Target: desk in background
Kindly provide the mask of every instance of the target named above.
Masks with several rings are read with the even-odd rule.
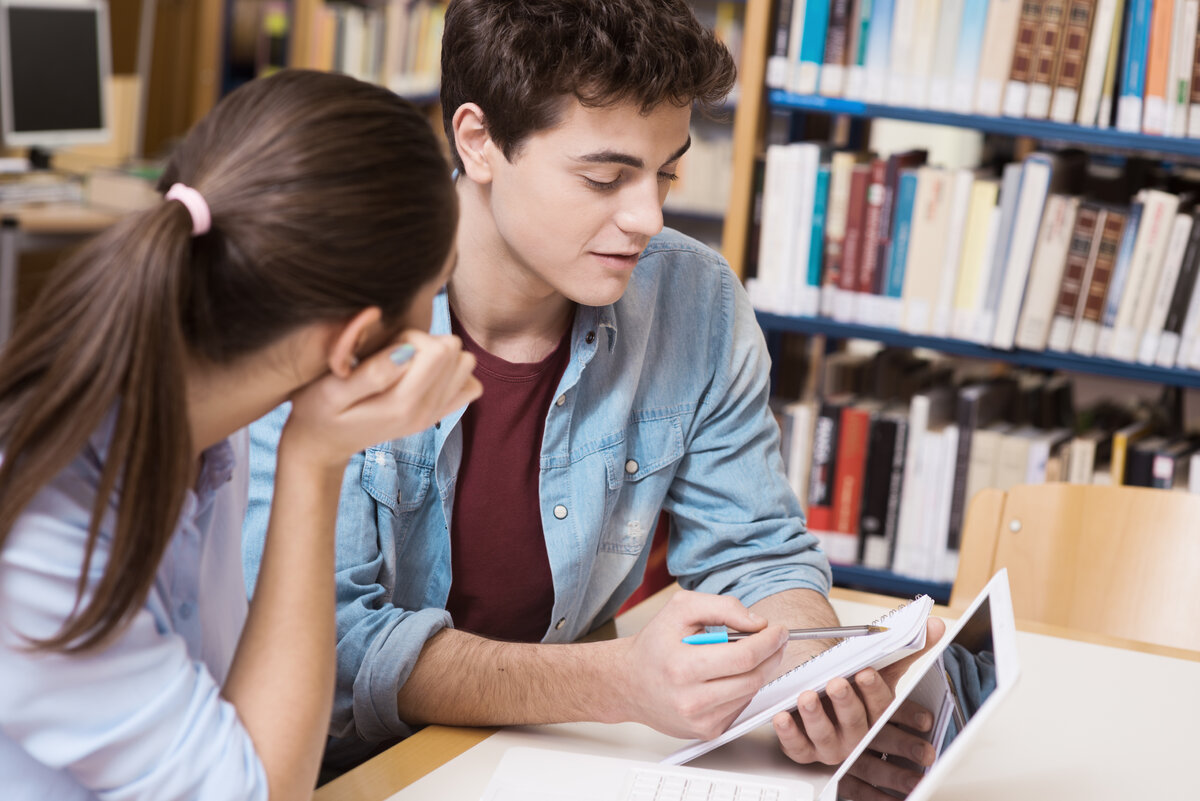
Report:
[[[969,801],[1164,798],[1195,798],[1195,748],[1200,739],[1200,654],[1040,626],[1019,624],[1018,644],[1022,670],[1021,681],[935,795],[937,799]],[[583,723],[509,728],[503,730],[430,727],[315,792],[314,801],[477,801],[505,749],[518,744],[650,759],[661,757],[682,743],[636,724],[605,725]],[[765,772],[803,771],[811,781],[832,775],[832,768],[798,768],[783,761],[767,728],[698,758],[696,766]],[[834,590],[833,605],[844,622],[868,621],[895,604],[895,599]],[[638,630],[661,606],[675,588],[667,588],[618,619],[615,629],[621,637]]]
[[[11,334],[15,320],[17,301],[17,282],[20,253],[24,251],[63,248],[99,232],[119,219],[121,215],[80,204],[52,204],[9,208],[0,207],[0,346]]]

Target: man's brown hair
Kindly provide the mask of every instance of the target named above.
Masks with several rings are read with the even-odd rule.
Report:
[[[462,103],[474,102],[482,109],[489,135],[510,161],[529,134],[556,126],[563,109],[563,98],[573,96],[586,107],[602,107],[620,103],[635,103],[646,113],[664,102],[682,106],[696,101],[704,111],[716,110],[734,85],[736,69],[728,49],[698,22],[686,0],[452,0],[447,10],[442,47],[442,104],[444,125],[456,166],[463,168],[454,145],[453,116]]]

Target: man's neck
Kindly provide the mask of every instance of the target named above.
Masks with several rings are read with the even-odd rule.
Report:
[[[458,241],[458,262],[448,288],[450,305],[467,334],[488,353],[514,363],[540,362],[554,350],[572,323],[575,304],[526,268],[517,259],[497,231],[482,188],[459,178],[460,218]]]

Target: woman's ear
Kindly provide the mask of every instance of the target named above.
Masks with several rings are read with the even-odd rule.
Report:
[[[491,183],[492,171],[487,151],[495,149],[487,129],[484,115],[479,105],[472,103],[464,103],[456,111],[452,119],[452,129],[454,133],[454,144],[464,167],[464,171],[469,179],[479,184]]]
[[[346,378],[358,363],[360,352],[380,335],[382,328],[381,324],[382,314],[378,307],[369,307],[358,313],[336,332],[328,351],[328,366],[331,372],[340,378]]]

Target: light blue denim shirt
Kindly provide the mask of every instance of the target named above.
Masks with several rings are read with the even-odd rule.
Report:
[[[0,797],[7,801],[79,800],[132,801],[267,799],[268,787],[262,764],[233,706],[219,696],[248,612],[241,566],[240,532],[247,491],[245,431],[207,451],[195,491],[188,491],[180,517],[144,604],[110,643],[82,654],[29,651],[27,638],[45,638],[58,632],[74,605],[87,534],[114,414],[77,458],[37,494],[20,516],[0,554]],[[88,578],[93,588],[102,576],[111,545],[116,505],[115,497],[101,526]]]
[[[801,509],[784,476],[776,424],[768,408],[769,358],[748,299],[726,262],[710,249],[673,231],[664,231],[644,251],[624,297],[611,306],[577,308],[569,361],[545,418],[539,487],[542,521],[555,591],[552,617],[547,621],[543,642],[571,642],[611,617],[642,581],[650,537],[662,508],[672,515],[668,568],[686,589],[732,595],[748,605],[787,589],[806,588],[827,593],[830,581],[827,561],[806,529]],[[408,735],[412,729],[398,717],[396,697],[428,638],[452,622],[445,607],[452,578],[449,527],[463,445],[459,411],[422,433],[370,449],[354,458],[346,471],[337,518],[338,675],[331,736],[375,742]],[[251,590],[262,553],[275,467],[275,450],[288,410],[285,405],[251,426],[251,496],[244,534],[246,577]],[[450,331],[446,293],[436,298],[432,332]],[[329,754],[354,750],[348,742],[335,745]]]

